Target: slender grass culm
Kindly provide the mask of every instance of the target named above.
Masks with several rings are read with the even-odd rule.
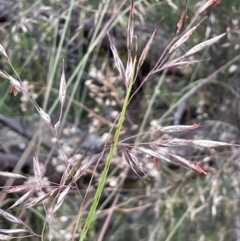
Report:
[[[173,190],[173,182],[183,183],[183,177],[161,164],[162,162],[192,170],[199,174],[208,175],[208,171],[203,166],[203,161],[183,157],[170,148],[198,147],[202,150],[206,149],[215,154],[217,147],[228,147],[235,148],[239,145],[221,141],[177,137],[177,133],[195,131],[201,127],[200,123],[161,126],[162,120],[188,96],[184,95],[161,116],[156,128],[145,131],[152,107],[157,94],[153,93],[138,133],[130,136],[123,135],[124,122],[127,118],[129,105],[142,86],[151,81],[151,76],[161,73],[161,78],[156,87],[160,90],[164,80],[165,74],[169,69],[178,68],[201,63],[203,60],[192,60],[192,56],[213,45],[234,31],[230,30],[197,44],[183,53],[181,49],[206,19],[204,13],[210,8],[219,4],[220,0],[208,0],[199,3],[198,9],[187,26],[187,4],[177,25],[176,35],[161,54],[154,66],[142,80],[140,84],[135,88],[137,78],[158,33],[158,28],[154,30],[140,54],[134,30],[135,26],[134,19],[138,2],[131,0],[130,4],[126,9],[122,10],[126,5],[126,1],[121,2],[113,16],[109,18],[101,29],[110,1],[101,2],[102,12],[98,13],[99,21],[92,35],[87,51],[71,75],[66,72],[66,60],[62,61],[59,87],[57,100],[55,99],[47,112],[49,100],[54,90],[54,80],[57,76],[57,72],[72,13],[76,1],[71,1],[67,12],[61,37],[55,55],[51,56],[51,64],[48,75],[48,87],[45,93],[42,108],[25,86],[5,48],[0,44],[0,52],[10,68],[17,77],[11,76],[8,71],[0,70],[0,76],[9,82],[13,98],[18,95],[24,95],[38,114],[53,137],[59,153],[63,160],[64,166],[59,183],[50,184],[43,174],[43,165],[39,159],[41,147],[37,145],[41,135],[41,125],[31,140],[31,146],[24,151],[32,152],[33,184],[28,182],[31,178],[21,172],[21,163],[11,172],[0,171],[0,176],[8,178],[5,189],[5,194],[1,194],[2,203],[7,195],[20,193],[20,197],[10,203],[7,209],[0,208],[0,216],[10,223],[9,228],[0,228],[0,240],[9,240],[14,238],[48,240],[125,240],[120,238],[122,230],[127,230],[140,223],[139,213],[151,207],[158,210],[158,204],[149,202],[153,196],[161,194],[166,203],[166,209],[160,219],[160,211],[156,211],[152,216],[157,215],[153,226],[147,235],[147,240],[181,240],[173,238],[185,220],[189,217],[192,221],[201,208],[205,208],[205,193],[214,193],[213,186],[202,187],[201,179],[198,182],[199,196],[193,196],[187,205],[182,216],[175,222],[174,212],[173,208],[176,195],[182,192],[181,186]],[[99,113],[74,99],[90,57],[97,45],[106,35],[115,66],[124,87],[124,99],[119,101],[121,105],[121,109],[112,123],[102,117]],[[74,158],[67,156],[61,137],[67,117],[71,111],[72,104],[75,112],[78,107],[83,109],[75,116],[82,117],[82,110],[87,111],[93,117],[97,116],[108,124],[108,131],[100,152],[91,154],[91,144],[87,146],[81,155],[74,149]],[[133,196],[128,199],[124,198],[119,205],[120,193],[131,170],[142,183],[147,186],[150,180],[146,166],[151,163],[156,171],[161,166],[171,177],[167,187],[161,187],[159,193],[142,192],[139,197],[150,197],[140,202]],[[110,31],[115,24],[118,17],[129,12],[128,20],[126,52],[127,56],[125,65],[119,53]],[[209,82],[209,79],[238,60],[238,56],[218,70],[196,84],[188,93],[190,95]],[[63,229],[58,228],[58,223],[64,222],[61,214],[64,204],[69,202],[68,211],[69,216],[74,215],[74,219]],[[23,216],[27,209],[41,221],[40,233],[36,231],[31,225],[31,219]],[[128,165],[119,171],[110,168],[116,155],[120,166],[124,159]],[[82,191],[78,185],[89,172],[92,176],[85,187],[87,191]],[[170,225],[168,232],[161,228],[161,223],[166,216]],[[51,115],[59,104],[60,111],[55,124]],[[71,195],[76,189],[79,197],[78,203],[73,202]],[[140,232],[134,236],[128,236],[130,240],[142,240]],[[14,179],[25,180],[23,185],[13,186]],[[112,223],[110,221],[114,212],[122,212]],[[130,221],[124,216],[131,212],[135,214]],[[113,198],[112,206],[107,211],[103,210]],[[122,221],[122,225],[117,228],[118,219]],[[176,204],[184,208],[184,201]],[[112,173],[118,175],[117,181],[113,178]],[[212,203],[221,202],[216,197]],[[165,196],[169,189],[172,196]],[[108,190],[111,189],[111,195],[105,195]],[[194,206],[202,204],[199,209]],[[194,188],[188,187],[191,193]],[[93,182],[97,175],[97,183]],[[158,239],[161,235],[165,239]],[[148,228],[142,227],[150,230],[150,223]],[[69,217],[64,216],[67,221]],[[89,170],[94,166],[94,170]],[[126,207],[130,203],[130,208]]]

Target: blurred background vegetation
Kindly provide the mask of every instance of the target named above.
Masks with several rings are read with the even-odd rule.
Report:
[[[67,124],[86,131],[91,136],[94,132],[93,142],[101,139],[119,112],[124,96],[124,87],[116,69],[110,52],[106,32],[109,31],[122,59],[126,61],[126,38],[129,8],[130,2],[126,2],[108,27],[103,29],[121,4],[121,1],[98,1],[90,0],[60,1],[56,0],[40,1],[33,0],[11,1],[1,0],[0,19],[0,34],[1,42],[9,56],[10,60],[32,97],[45,110],[54,118],[59,115],[60,109],[58,98],[58,92],[61,73],[60,66],[64,58],[68,99],[63,113]],[[194,241],[240,241],[240,231],[239,186],[240,182],[239,149],[234,147],[222,148],[215,151],[198,149],[178,148],[173,150],[194,162],[200,161],[203,168],[209,175],[204,176],[182,168],[161,164],[156,168],[152,162],[146,163],[149,174],[146,185],[133,174],[129,173],[125,183],[118,183],[120,175],[125,170],[120,154],[114,158],[112,167],[96,219],[88,235],[87,240],[105,240]],[[140,126],[145,131],[154,127],[156,123],[163,125],[202,123],[200,130],[192,133],[183,133],[180,137],[187,138],[209,139],[239,144],[240,110],[240,71],[239,67],[240,51],[240,39],[238,26],[240,19],[240,2],[236,0],[227,0],[209,9],[205,14],[208,18],[202,23],[185,45],[181,47],[181,51],[185,52],[195,45],[208,39],[235,28],[217,43],[193,57],[198,63],[152,77],[140,91],[138,99],[129,108],[129,119],[127,119],[123,135],[128,138],[130,133],[135,135]],[[177,24],[186,5],[184,0],[164,0],[160,1],[146,0],[135,1],[135,13],[136,35],[140,54],[144,44],[156,27],[158,35],[142,72],[144,77],[156,61],[166,46],[176,34]],[[79,189],[81,194],[77,191],[73,191],[51,224],[54,229],[51,233],[53,240],[71,240],[77,213],[91,175],[94,175],[94,180],[80,223],[83,223],[101,171],[101,164],[94,174],[90,172],[82,178]],[[25,117],[33,116],[36,111],[29,101],[20,93],[15,97],[9,93],[10,85],[8,81],[1,79],[0,84],[0,114],[8,118]],[[44,220],[44,211],[41,207],[29,209],[23,217],[36,233],[41,233]],[[188,24],[203,1],[188,1],[187,8]],[[11,75],[17,78],[5,59],[1,58],[1,68]],[[199,83],[209,77],[205,86]],[[165,135],[157,138],[167,139],[172,137]],[[6,132],[1,135],[4,144]],[[217,75],[210,75],[221,68]],[[102,38],[98,38],[99,34],[103,30]],[[30,128],[32,119],[25,129]],[[73,141],[64,139],[66,144]],[[142,126],[144,117],[147,122]],[[147,118],[145,110],[149,110]]]

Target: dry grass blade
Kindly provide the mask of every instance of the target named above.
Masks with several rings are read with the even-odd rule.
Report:
[[[23,90],[22,84],[17,80],[11,76],[9,74],[9,80],[12,85],[16,88],[21,89],[19,90]]]
[[[0,240],[10,240],[14,238],[12,236],[8,236],[6,235],[0,234]]]
[[[232,144],[224,142],[213,141],[209,140],[190,140],[191,143],[198,146],[203,147],[212,148],[222,146],[232,146]]]
[[[185,167],[193,169],[194,171],[201,174],[202,173],[206,175],[207,175],[207,171],[206,173],[199,165],[199,162],[196,163],[196,165],[188,160],[180,156],[172,154],[168,154],[172,157],[179,161],[180,163],[179,165],[181,166],[182,163],[184,167],[185,165]]]
[[[133,68],[133,61],[131,56],[129,53],[128,58],[126,69],[125,77],[126,81],[126,85],[129,86],[131,77],[132,76]]]
[[[61,123],[60,118],[61,120],[61,114],[58,121],[54,126],[55,133],[56,135],[59,128]]]
[[[115,63],[116,66],[126,87],[128,87],[128,86],[126,82],[125,70],[123,66],[122,62],[115,47],[111,38],[110,34],[108,32],[108,36],[110,44],[111,51],[112,51]]]
[[[9,60],[9,58],[5,50],[1,44],[0,45],[0,51],[3,56],[7,59],[8,62]]]
[[[13,77],[6,73],[6,71],[2,70],[0,70],[0,76],[5,79],[9,80],[12,85],[11,89],[10,90],[10,94],[12,91],[15,97],[17,95],[19,90],[21,90],[25,92],[24,88],[23,88],[21,83],[17,80],[13,78]]]
[[[1,209],[0,210],[0,215],[2,216],[11,222],[19,224],[24,225],[24,222],[18,218],[5,211]]]
[[[205,59],[203,60],[196,60],[186,61],[176,62],[176,60],[174,60],[170,62],[165,63],[162,67],[154,71],[153,70],[153,74],[164,70],[169,69],[176,67],[185,66],[192,64],[198,63],[204,61],[205,61]],[[178,59],[182,59],[184,57],[181,57]]]
[[[147,43],[142,52],[138,62],[137,69],[138,70],[139,70],[143,63],[148,53],[153,41],[153,40],[156,35],[156,30],[157,32],[156,28],[153,33]]]
[[[8,172],[4,172],[0,171],[0,176],[3,176],[13,178],[22,178],[26,179],[28,178],[20,174],[12,173]]]
[[[13,193],[20,192],[24,190],[29,189],[29,186],[27,185],[18,185],[20,186],[15,186],[8,189],[7,192],[8,193]]]
[[[22,203],[32,194],[33,190],[34,189],[31,190],[26,193],[20,198],[10,207],[8,208],[11,209],[17,206]]]
[[[189,145],[191,144],[191,140],[181,139],[173,138],[175,139],[165,140],[157,140],[151,143],[152,144],[155,146],[169,147],[176,146],[184,146]]]
[[[168,133],[170,133],[184,131],[192,130],[197,128],[201,125],[199,124],[195,123],[192,125],[176,125],[172,126],[160,127],[157,131]]]
[[[5,79],[9,80],[9,75],[5,72],[7,71],[1,70],[0,71],[0,76]]]
[[[131,53],[132,47],[132,43],[134,32],[134,1],[132,0],[131,3],[129,18],[128,24],[128,28],[127,33],[128,33],[127,38],[127,45],[128,57],[125,74],[125,86],[128,87],[130,83],[131,78],[133,70],[133,62]]]
[[[33,166],[35,178],[36,178],[40,188],[41,188],[41,184],[40,180],[42,179],[43,175],[41,171],[40,164],[38,160],[38,158],[35,152],[34,151],[33,158]]]
[[[175,34],[179,35],[183,30],[185,26],[185,24],[188,18],[187,11],[187,4],[186,2],[186,6],[182,14],[180,19],[177,24],[177,33]]]
[[[63,187],[65,184],[68,178],[69,173],[68,175],[68,173],[71,165],[69,162],[65,170],[62,175],[60,183],[60,187]]]
[[[15,96],[16,96],[19,90],[24,91],[25,93],[25,91],[21,83],[17,80],[13,78],[13,77],[6,73],[6,71],[2,70],[0,70],[0,76],[5,79],[9,80],[12,85],[12,87],[10,91],[11,92],[13,92]]]
[[[184,58],[188,57],[198,52],[207,47],[212,45],[218,41],[220,39],[226,35],[228,33],[224,33],[220,35],[208,40],[201,43],[197,45],[190,49],[187,53],[183,55]]]
[[[163,160],[170,163],[173,163],[173,161],[172,161],[168,158],[164,156],[166,155],[163,155],[149,149],[141,147],[136,147],[134,148],[146,154],[161,160]]]
[[[52,130],[51,120],[50,116],[44,111],[43,110],[43,109],[36,104],[35,106],[38,112],[44,121],[44,123],[46,123]]]
[[[59,92],[59,97],[62,108],[63,107],[65,102],[66,96],[66,81],[65,76],[64,65],[64,61],[63,59],[62,65],[62,69],[61,78]]]
[[[178,161],[179,161],[181,165],[182,163],[185,167],[193,169],[194,168],[194,164],[188,160],[180,156],[173,154],[169,154],[170,156],[174,158]]]
[[[184,158],[177,155],[171,154],[169,154],[169,155],[177,160],[186,167],[190,168],[199,173],[202,173],[206,175],[207,173],[200,167],[198,163],[196,165],[188,160]]]
[[[138,176],[144,181],[139,174],[139,172],[143,174],[144,176],[147,172],[144,169],[142,165],[132,153],[130,153],[130,152],[124,145],[123,147],[123,151],[125,159],[130,166],[131,168],[136,174]]]
[[[220,4],[221,0],[207,0],[204,5],[201,6],[197,12],[199,15],[202,13],[208,8],[212,6],[214,6],[218,4]]]
[[[193,27],[189,30],[181,37],[176,42],[170,49],[168,53],[168,55],[171,55],[173,53],[183,44],[190,38],[200,24],[201,22],[199,23],[195,26]]]
[[[171,0],[166,0],[167,4],[175,10],[178,10],[179,9],[177,5]]]
[[[82,165],[76,172],[73,178],[72,182],[76,182],[83,174],[89,167],[91,165],[98,160],[99,160],[100,157],[101,159],[102,153],[103,152],[99,153],[99,154],[94,156],[89,160]]]
[[[9,234],[22,233],[31,233],[31,231],[26,229],[0,229],[0,232],[3,233]]]
[[[63,59],[61,70],[61,77],[59,91],[59,98],[61,105],[61,109],[59,118],[58,122],[54,125],[55,134],[57,134],[57,132],[60,126],[62,117],[63,107],[65,103],[66,95],[66,90],[67,88],[65,76],[64,64],[64,60]]]
[[[48,215],[49,218],[60,208],[64,200],[65,196],[69,193],[71,186],[72,185],[68,185],[59,196],[56,204],[54,208],[49,210]]]
[[[69,179],[73,177],[80,168],[82,164],[82,162],[86,157],[87,153],[91,147],[87,147],[89,148],[84,152],[80,158],[74,165],[68,174],[67,173],[66,179]]]
[[[158,159],[159,160],[163,160],[170,163],[174,164],[178,166],[182,166],[186,168],[190,168],[199,173],[207,174],[198,164],[196,165],[189,161],[179,156],[172,154],[168,153],[164,153],[163,155],[148,149],[140,147],[135,147],[136,149],[141,151],[153,157]],[[174,158],[177,161],[171,160],[165,156],[166,154]]]
[[[134,34],[134,1],[132,0],[131,1],[130,13],[129,16],[128,27],[127,34],[128,32],[127,41],[127,47],[130,54],[130,51],[132,47],[132,38]]]
[[[42,195],[36,198],[30,202],[26,204],[26,208],[29,208],[35,205],[48,198],[51,197],[51,196],[59,191],[59,188],[57,188],[52,191],[48,193]]]

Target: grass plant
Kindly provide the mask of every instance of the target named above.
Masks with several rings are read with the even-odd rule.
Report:
[[[46,33],[40,37],[41,42],[55,35],[52,46],[46,84],[36,95],[23,81],[24,68],[34,60],[39,47],[35,47],[21,66],[16,68],[11,58],[14,54],[0,44],[0,51],[7,67],[0,71],[0,75],[10,86],[11,98],[16,98],[20,95],[26,97],[27,103],[38,114],[42,121],[12,172],[1,171],[0,176],[7,178],[3,192],[0,196],[1,204],[0,215],[10,223],[0,229],[0,239],[7,240],[18,238],[29,240],[91,240],[218,240],[226,240],[231,225],[226,224],[226,230],[222,231],[221,237],[216,233],[203,232],[209,222],[205,216],[200,216],[199,226],[194,230],[197,215],[205,211],[212,214],[211,224],[214,230],[218,229],[217,215],[227,217],[229,212],[218,213],[217,209],[224,204],[224,193],[229,192],[233,199],[237,199],[239,191],[237,186],[231,186],[225,175],[231,170],[230,161],[223,162],[225,156],[217,151],[232,149],[233,153],[229,159],[237,166],[235,162],[239,145],[226,141],[181,137],[181,133],[190,133],[196,131],[202,127],[200,123],[168,125],[162,124],[170,114],[191,96],[209,83],[214,83],[214,78],[239,60],[240,54],[224,64],[205,78],[195,82],[191,81],[180,93],[180,97],[169,106],[168,110],[150,125],[153,106],[165,82],[167,71],[174,68],[182,68],[192,65],[201,65],[203,59],[192,59],[205,49],[210,48],[229,35],[233,33],[233,29],[220,33],[193,46],[185,51],[181,49],[206,20],[205,13],[211,8],[218,8],[219,0],[209,0],[199,2],[197,10],[188,23],[187,4],[177,24],[176,35],[161,54],[155,64],[136,89],[134,87],[142,66],[148,55],[158,32],[158,27],[154,30],[140,54],[134,31],[136,15],[141,19],[140,11],[145,5],[147,1],[124,1],[115,5],[109,1],[100,1],[95,16],[96,24],[86,51],[71,74],[67,73],[66,66],[69,62],[65,59],[60,62],[75,37],[69,38],[68,31],[77,1],[71,0],[67,8],[63,10],[59,19],[54,18],[49,26],[43,26]],[[107,36],[116,71],[121,82],[117,84],[103,82],[102,90],[115,90],[115,100],[120,106],[120,111],[115,114],[113,119],[101,115],[100,111],[87,106],[87,91],[105,97],[95,85],[86,81],[81,101],[76,99],[86,69],[94,66],[94,52],[98,44]],[[91,143],[80,155],[75,149],[68,155],[61,137],[69,115],[75,113],[74,123],[82,123],[83,111],[87,112],[90,117],[108,129],[102,141],[101,152],[91,154]],[[140,127],[135,134],[125,135],[124,123],[128,118],[129,104],[142,86],[148,84],[157,74],[161,74],[150,99]],[[48,154],[47,161],[56,148],[64,166],[59,183],[50,183],[43,173],[43,164],[40,160],[41,142],[44,137],[43,128],[48,129],[55,142]],[[110,30],[129,13],[127,32],[126,64],[119,53]],[[214,154],[221,162],[212,180],[208,173],[212,171],[204,168]],[[33,177],[21,173],[21,169],[31,152],[33,157],[32,163]],[[124,187],[130,172],[134,174],[136,185],[131,191]],[[78,184],[89,172],[91,176],[84,190],[80,190]],[[21,193],[7,208],[6,195]],[[195,149],[185,158],[177,150],[184,150]],[[25,180],[23,185],[13,186],[15,179]],[[109,10],[113,5],[116,9],[111,16],[105,20]],[[62,22],[61,37],[57,40],[57,30]],[[227,207],[236,210],[236,201],[232,201]],[[181,167],[179,173],[171,169],[169,165]],[[56,121],[50,116],[54,113],[59,113]],[[32,216],[36,220],[37,226],[31,225]],[[146,225],[144,221],[145,216],[152,221]],[[5,93],[1,106],[9,96]],[[232,182],[237,180],[236,172],[232,177]],[[55,79],[61,80],[57,89]],[[235,189],[231,194],[229,187]],[[205,158],[206,150],[210,153]],[[127,192],[126,197],[120,192]],[[72,201],[74,196],[78,203]],[[34,3],[28,12],[35,7]],[[207,183],[202,179],[206,176]],[[42,94],[43,99],[37,98]],[[68,216],[75,216],[71,220]],[[114,213],[119,213],[113,218]],[[60,75],[57,69],[61,69]],[[58,20],[64,18],[63,22]],[[192,234],[187,237],[188,232]],[[197,153],[195,158],[193,153]],[[149,175],[150,170],[153,174]]]

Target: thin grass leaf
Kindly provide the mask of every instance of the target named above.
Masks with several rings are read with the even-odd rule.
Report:
[[[201,125],[197,123],[192,124],[194,125],[177,125],[162,127],[160,127],[157,131],[168,133],[170,133],[184,131],[192,130],[197,128]]]
[[[32,192],[33,194],[33,189],[32,189],[26,193],[20,198],[11,206],[8,208],[11,209],[17,206],[22,203],[30,196],[31,196]]]
[[[62,66],[61,81],[60,80],[59,96],[60,102],[62,107],[64,106],[66,95],[66,81],[65,76],[64,65],[64,61],[63,59]]]
[[[233,145],[225,142],[221,142],[208,140],[190,140],[192,144],[202,147],[212,148],[222,146],[231,146]]]
[[[3,176],[13,178],[22,178],[26,179],[28,178],[20,174],[12,173],[8,172],[4,172],[0,171],[0,176]]]
[[[1,44],[0,45],[0,51],[3,56],[7,59],[8,62],[9,60],[9,58],[5,50]]]
[[[218,41],[220,39],[224,37],[227,33],[224,33],[220,35],[205,41],[197,45],[192,48],[186,53],[182,56],[185,58],[190,56],[198,52],[207,47],[212,45]]]
[[[24,225],[24,222],[18,218],[5,211],[1,209],[0,210],[0,215],[3,216],[3,217],[11,222],[19,224]]]

